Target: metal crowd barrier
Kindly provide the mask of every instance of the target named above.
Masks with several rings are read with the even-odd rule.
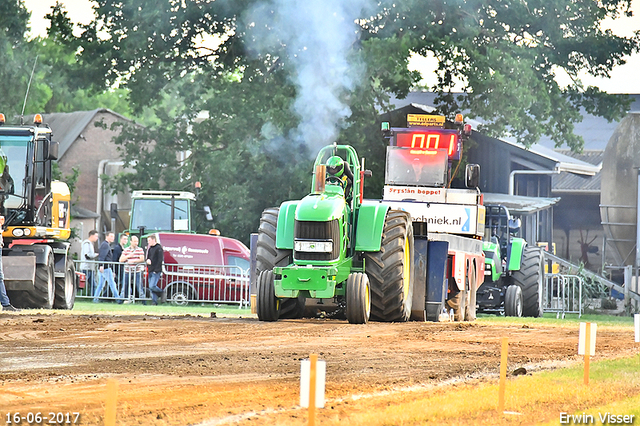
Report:
[[[224,265],[187,265],[165,264],[158,285],[161,289],[165,290],[162,301],[177,305],[186,305],[190,303],[238,304],[240,308],[250,305],[250,286],[249,271],[236,266]],[[148,285],[148,276],[145,265],[137,266],[142,270],[138,273],[120,262],[76,261],[76,270],[85,273],[85,279],[81,280],[75,297],[82,299],[128,303],[139,301],[147,302],[151,300],[151,294]],[[113,285],[109,285],[109,275],[113,275]],[[107,265],[112,272],[104,271]],[[99,281],[103,281],[102,290],[99,286]],[[103,265],[103,272],[98,271]]]
[[[564,318],[566,313],[577,313],[581,318],[582,310],[582,290],[583,282],[582,278],[576,275],[548,274],[545,281],[543,308],[544,312],[555,312],[557,318]]]

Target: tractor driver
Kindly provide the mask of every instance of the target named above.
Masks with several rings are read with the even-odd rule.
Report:
[[[353,174],[348,163],[344,161],[341,157],[337,156],[331,156],[327,161],[326,168],[329,175],[337,177],[342,183],[342,185],[345,191],[345,198],[349,201],[351,198],[351,189],[353,182]]]

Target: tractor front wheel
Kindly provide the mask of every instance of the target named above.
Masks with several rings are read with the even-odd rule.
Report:
[[[517,285],[513,284],[507,287],[505,295],[505,305],[504,303],[505,316],[514,317],[521,317],[523,312],[523,296],[521,287]]]
[[[258,319],[261,321],[277,321],[279,317],[279,299],[275,296],[274,279],[273,271],[262,271],[258,277],[258,286],[256,298]]]
[[[260,221],[256,249],[256,271],[258,275],[264,271],[269,271],[278,266],[289,266],[292,262],[292,250],[280,249],[276,248],[277,223],[279,212],[279,208],[268,208],[263,211]],[[306,298],[300,295],[298,298],[290,298],[282,299],[280,305],[279,318],[288,319],[301,318],[304,313]]]
[[[346,308],[346,312],[347,320],[352,324],[364,324],[368,322],[370,315],[371,309],[370,288],[368,276],[363,273],[353,273],[348,276],[346,284],[346,297],[347,301]]]
[[[414,243],[412,222],[409,213],[402,211],[389,211],[385,219],[380,252],[364,252],[365,262],[365,271],[369,278],[371,291],[371,318],[379,321],[396,322],[404,322],[409,319],[411,312],[413,292],[414,270],[413,262],[414,258]]]

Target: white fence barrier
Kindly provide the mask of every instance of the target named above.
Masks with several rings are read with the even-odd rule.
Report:
[[[238,304],[241,308],[250,304],[250,287],[249,272],[235,265],[186,265],[164,264],[158,285],[164,292],[161,300],[177,305],[185,305],[189,303],[207,303]],[[76,297],[98,301],[111,301],[121,303],[134,302],[140,300],[147,302],[153,298],[149,289],[148,274],[144,265],[138,265],[137,268],[116,262],[76,261],[76,270],[85,274],[85,280],[81,280]]]
[[[543,302],[543,308],[544,312],[556,312],[557,318],[564,318],[566,313],[577,313],[581,318],[582,310],[582,289],[583,283],[582,278],[576,275],[548,274],[546,277]]]

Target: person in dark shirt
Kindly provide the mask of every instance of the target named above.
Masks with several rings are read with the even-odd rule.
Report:
[[[123,233],[120,237],[119,241],[120,242],[113,247],[113,253],[112,257],[114,262],[118,262],[124,250],[124,248],[128,243],[128,235]],[[114,274],[116,282],[120,285],[121,293],[122,294],[124,293],[123,289],[124,285],[124,264],[118,264],[114,266]]]
[[[2,306],[2,311],[21,311],[10,304],[10,300],[6,292],[6,288],[4,282],[4,277],[2,267],[2,257],[1,259],[3,242],[2,236],[2,232],[5,219],[4,216],[0,216],[0,303]]]
[[[108,232],[99,248],[98,260],[105,262],[99,266],[98,281],[94,296],[93,302],[98,303],[101,296],[105,281],[108,282],[113,297],[117,299],[121,299],[115,282],[112,269],[113,263],[113,255],[111,245],[113,243],[115,236],[113,232]]]
[[[149,289],[152,295],[152,303],[156,306],[158,303],[158,296],[163,297],[164,292],[158,285],[162,273],[163,257],[164,255],[162,246],[157,241],[157,235],[149,235],[148,239],[147,258],[146,262],[148,266],[148,274]]]

